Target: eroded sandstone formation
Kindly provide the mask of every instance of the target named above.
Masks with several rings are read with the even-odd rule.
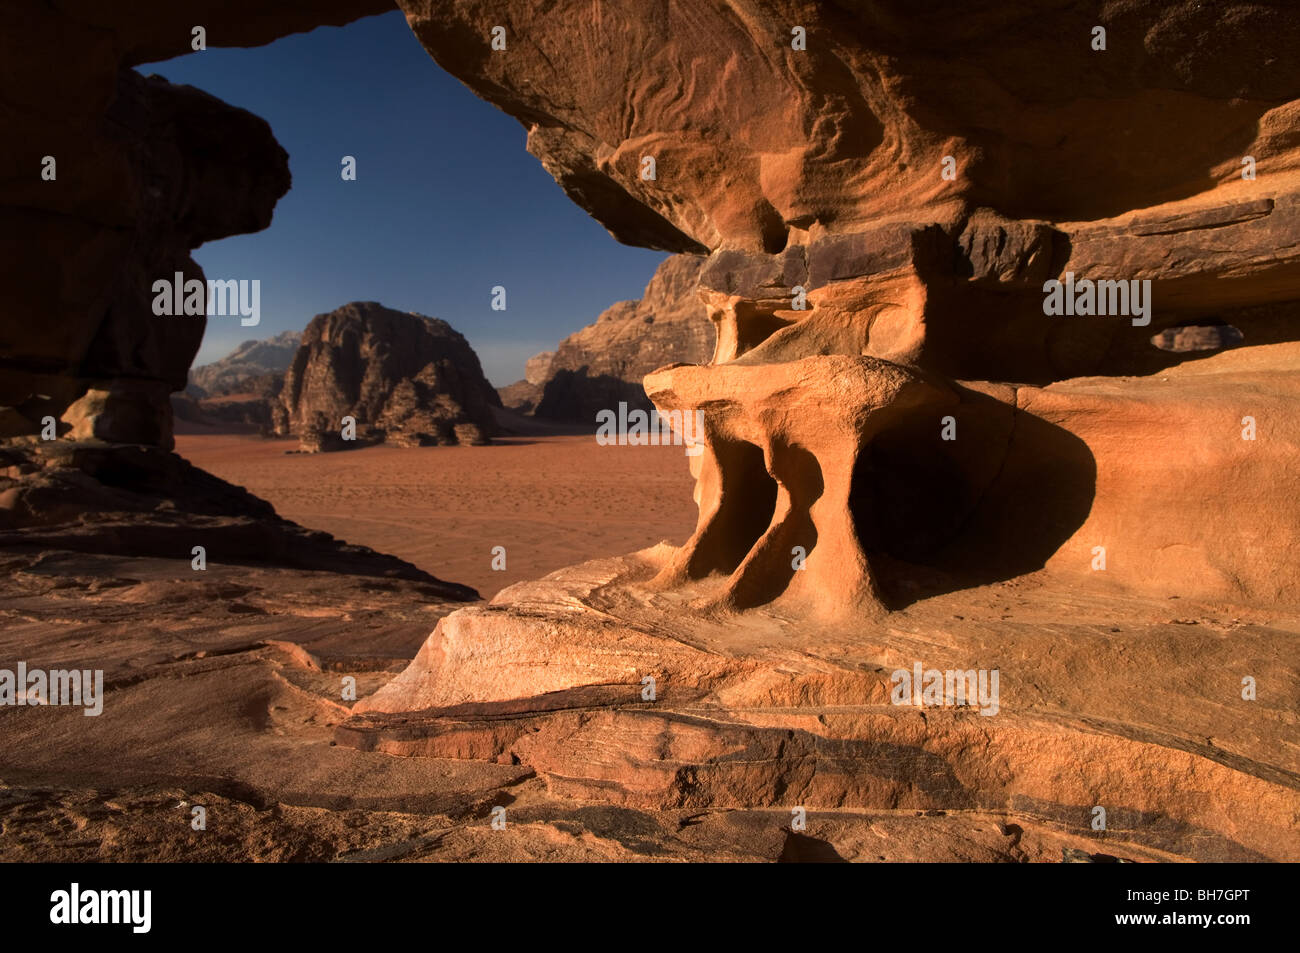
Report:
[[[501,401],[483,374],[476,354],[461,334],[439,319],[391,310],[373,302],[355,302],[314,318],[302,334],[302,343],[286,373],[278,407],[273,410],[276,432],[297,434],[306,450],[334,450],[380,442],[409,446],[487,443],[496,429],[491,410]],[[344,438],[345,418],[352,420],[352,436]]]
[[[1258,519],[1261,480],[1292,453],[1289,383],[1274,376],[1291,365],[1299,282],[1300,64],[1284,53],[1300,36],[1300,17],[1282,3],[1002,4],[995,10],[926,13],[899,2],[823,5],[778,1],[745,6],[669,4],[653,18],[628,1],[600,12],[577,0],[540,13],[509,6],[404,4],[414,32],[442,65],[529,127],[529,147],[570,194],[623,241],[709,255],[699,280],[718,338],[709,367],[660,370],[645,383],[661,410],[704,410],[710,445],[703,461],[701,525],[679,572],[729,575],[728,592],[754,573],[751,559],[781,531],[787,497],[821,493],[829,469],[854,489],[820,501],[857,541],[858,586],[869,586],[871,558],[958,585],[974,576],[1014,576],[1054,560],[1093,584],[1162,595],[1180,572],[1186,592],[1291,601],[1297,570],[1279,557],[1290,536],[1246,547],[1216,542],[1180,505],[1174,531],[1145,487],[1184,479],[1182,444],[1195,440],[1200,479],[1218,498],[1197,513],[1243,527]],[[763,415],[750,405],[739,367],[765,368],[754,381],[804,371],[785,394],[792,403],[818,392],[837,357],[876,358],[938,376],[961,404],[898,415],[875,433],[875,404],[823,396],[824,420]],[[1045,281],[1082,279],[1151,283],[1149,314],[1055,317],[1044,314]],[[1210,366],[1159,377],[1186,354],[1153,346],[1152,337],[1210,319],[1238,328],[1249,355],[1204,348]],[[747,503],[749,550],[712,529],[728,484],[776,483],[776,513],[761,492]],[[863,437],[795,475],[776,461],[844,419]],[[809,592],[839,592],[844,553],[807,535]],[[507,8],[518,43],[504,56],[453,39],[488,30]],[[1269,442],[1242,440],[1243,418],[1265,416],[1275,429]],[[1137,456],[1165,472],[1112,481]],[[1036,525],[1021,538],[1002,529],[1029,506]],[[1106,546],[1113,557],[1106,574],[1089,572],[1091,547]],[[783,595],[789,570],[773,567],[763,591]],[[1285,526],[1300,522],[1292,497],[1277,499]],[[1124,387],[1082,383],[1090,377],[1138,378]],[[944,441],[942,418],[951,413],[958,436]],[[1248,368],[1279,382],[1260,391]],[[698,77],[661,87],[648,77]],[[655,177],[643,178],[644,157],[655,159]],[[574,36],[594,55],[572,56]]]
[[[529,128],[529,148],[570,195],[623,241],[707,257],[698,282],[717,336],[710,363],[662,367],[644,381],[659,410],[702,414],[706,448],[693,462],[700,524],[686,545],[588,565],[500,594],[491,610],[464,610],[442,622],[409,670],[367,701],[339,737],[367,750],[519,760],[540,767],[554,790],[657,807],[800,804],[972,809],[988,803],[1085,831],[1090,804],[1123,804],[1122,842],[1191,857],[1295,857],[1278,842],[1300,802],[1294,753],[1282,743],[1300,678],[1292,661],[1265,662],[1260,640],[1294,640],[1299,576],[1296,561],[1300,266],[1300,63],[1286,53],[1300,38],[1300,16],[1286,3],[1014,3],[957,12],[900,2],[639,5],[572,0],[538,11],[519,4],[403,4],[414,31],[438,62]],[[959,670],[1001,671],[1008,687],[996,718],[957,708],[921,714],[889,695],[889,671],[935,653]],[[503,21],[515,42],[494,54],[485,39]],[[1097,664],[1097,633],[1116,638],[1116,660]],[[1265,706],[1248,695],[1257,678],[1278,691]],[[1048,302],[1068,287],[1067,312]]]
[[[709,2],[399,0],[414,33],[440,64],[528,128],[528,146],[569,195],[622,241],[702,257],[701,298],[718,333],[711,362],[660,369],[645,384],[658,407],[704,414],[706,451],[697,460],[700,525],[688,544],[573,568],[444,618],[407,670],[361,702],[335,736],[356,751],[490,761],[535,772],[552,796],[657,812],[726,811],[775,828],[799,805],[824,812],[958,812],[1144,859],[1295,859],[1300,767],[1294,750],[1297,490],[1296,333],[1300,290],[1300,19],[1289,0],[1039,0],[957,8],[898,0]],[[301,2],[269,8],[215,3],[128,17],[91,3],[19,9],[8,17],[5,110],[33,151],[5,174],[6,235],[46,235],[35,250],[13,248],[5,314],[63,316],[2,350],[24,381],[5,402],[21,417],[89,395],[73,424],[101,434],[100,416],[147,421],[150,396],[110,386],[120,376],[166,381],[180,359],[147,358],[148,375],[79,364],[126,339],[106,317],[116,275],[175,265],[191,244],[130,238],[153,213],[139,182],[143,136],[115,146],[108,111],[144,99],[166,117],[177,90],[114,95],[147,84],[122,68],[182,51],[193,20],[235,45],[383,9],[382,3]],[[916,664],[1003,674],[1003,696],[992,718],[967,706],[920,710],[893,697],[890,673]],[[1151,282],[1145,305],[1107,316],[1045,314],[1049,281]],[[47,191],[34,173],[45,150],[95,157],[80,193]],[[143,328],[148,353],[185,356],[173,330]],[[265,221],[266,203],[232,204],[226,230]],[[199,226],[183,207],[163,206],[162,232]],[[1216,349],[1179,328],[1235,327]],[[1090,828],[1095,805],[1110,811],[1105,833]],[[93,280],[60,281],[68,261]],[[508,48],[488,45],[503,24]],[[59,72],[76,50],[77,75]]]
[[[0,33],[0,122],[6,145],[0,158],[0,542],[0,547],[166,557],[188,567],[194,545],[204,545],[214,566],[255,562],[355,574],[420,579],[457,601],[474,598],[473,590],[437,581],[413,566],[278,519],[268,503],[198,470],[173,454],[173,417],[168,394],[181,390],[205,329],[205,315],[155,315],[155,280],[247,277],[204,275],[189,253],[204,242],[265,228],[290,184],[287,157],[264,120],[199,90],[138,73],[133,66],[191,52],[194,26],[204,26],[210,45],[257,45],[326,23],[338,24],[392,8],[387,3],[295,0],[272,9],[253,3],[146,4],[126,10],[75,0],[50,4],[3,3],[6,29]]]
[[[268,226],[273,205],[289,188],[287,158],[264,121],[195,89],[121,70],[102,117],[102,140],[60,142],[32,129],[23,139],[54,157],[54,180],[41,181],[41,150],[29,156],[20,187],[13,169],[5,235],[13,244],[4,257],[11,276],[5,283],[0,349],[7,366],[0,402],[13,408],[29,422],[6,436],[35,435],[44,416],[63,417],[66,426],[115,442],[171,447],[169,393],[181,389],[205,328],[204,315],[155,316],[153,282],[182,274],[186,280],[205,277],[188,253],[203,242]],[[229,142],[241,144],[233,153],[217,146]]]
[[[251,2],[160,3],[134,7],[129,13],[81,0],[53,4],[4,3],[6,29],[0,39],[0,124],[10,145],[0,158],[0,315],[1,407],[11,407],[2,436],[35,434],[43,416],[60,417],[75,400],[92,389],[112,397],[94,397],[74,415],[106,417],[86,426],[110,440],[170,446],[169,392],[180,390],[204,332],[204,316],[155,316],[152,311],[152,281],[180,272],[188,279],[205,277],[188,253],[203,242],[267,227],[276,201],[290,186],[287,158],[265,121],[193,88],[141,76],[131,67],[191,52],[194,26],[203,25],[213,45],[256,45],[323,24],[339,24],[393,7],[377,0],[297,0],[268,9]]]

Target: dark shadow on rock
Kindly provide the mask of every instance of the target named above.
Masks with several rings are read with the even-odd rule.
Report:
[[[940,421],[932,415],[920,415],[879,435],[861,454],[854,475],[850,503],[858,535],[887,598],[897,609],[930,596],[1005,580],[1038,570],[1086,520],[1095,494],[1096,462],[1086,444],[1065,430],[986,395],[957,386],[963,404],[952,411],[958,430],[956,440],[942,440]]]
[[[839,855],[831,843],[796,832],[788,831],[782,850],[777,860],[778,863],[849,863],[846,859]]]
[[[194,546],[203,546],[205,559],[216,564],[272,565],[361,576],[400,578],[429,584],[439,597],[455,601],[475,601],[480,597],[473,588],[440,580],[402,559],[338,540],[327,533],[308,529],[278,516],[270,503],[195,466],[174,453],[148,446],[54,441],[44,445],[0,448],[0,463],[19,475],[7,479],[5,505],[0,510],[0,547],[41,547],[79,552],[192,560]]]
[[[628,412],[639,409],[648,412],[654,408],[640,382],[632,382],[607,374],[589,375],[587,367],[576,370],[563,369],[555,372],[545,385],[542,396],[534,412],[536,418],[554,421],[564,421],[589,425],[592,432],[597,428],[596,415],[603,409],[617,413],[620,402],[628,404]]]

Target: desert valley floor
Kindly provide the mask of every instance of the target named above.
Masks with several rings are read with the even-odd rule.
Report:
[[[382,446],[335,454],[286,454],[297,442],[218,434],[184,434],[177,436],[177,452],[198,466],[271,502],[281,517],[406,560],[434,576],[474,587],[486,600],[508,585],[596,557],[621,555],[664,541],[680,546],[694,529],[693,481],[681,446],[599,446],[592,435],[503,437],[493,446],[398,448]],[[492,548],[506,547],[506,570],[492,570]]]

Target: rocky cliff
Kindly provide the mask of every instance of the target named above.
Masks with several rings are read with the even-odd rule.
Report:
[[[278,405],[284,374],[298,350],[301,332],[285,331],[271,339],[243,341],[232,353],[217,361],[190,370],[188,383],[183,393],[172,395],[171,406],[176,419],[203,426],[269,434],[272,429],[272,409]]]
[[[477,357],[463,336],[439,319],[391,310],[373,302],[353,302],[327,314],[315,316],[303,333],[300,347],[286,372],[279,405],[273,411],[276,432],[298,434],[305,450],[344,449],[353,438],[358,445],[381,442],[412,446],[486,443],[496,430],[491,408],[500,405],[499,397],[484,376]],[[353,419],[354,436],[344,437],[345,418]]]
[[[549,378],[551,364],[555,355],[555,351],[543,351],[526,360],[524,378],[498,389],[504,408],[526,414],[532,413],[541,397],[543,386]]]
[[[656,271],[640,300],[619,302],[606,309],[594,323],[564,339],[546,361],[535,366],[535,416],[594,425],[597,411],[617,408],[620,401],[648,411],[652,406],[641,383],[645,375],[671,362],[705,363],[712,353],[714,332],[698,293],[698,279],[704,260],[693,256],[681,255],[668,258]]]

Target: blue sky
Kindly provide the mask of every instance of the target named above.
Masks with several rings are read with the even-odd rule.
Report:
[[[205,244],[193,253],[209,278],[261,279],[261,324],[242,328],[237,317],[211,317],[196,365],[218,359],[242,341],[303,328],[311,318],[353,300],[375,300],[398,310],[415,311],[444,319],[468,338],[492,383],[500,386],[522,377],[524,360],[584,326],[615,300],[638,298],[665,253],[623,246],[569,199],[525,147],[526,129],[469,91],[428,57],[397,11],[336,28],[324,27],[254,49],[210,49],[138,69],[199,88],[265,118],[288,154],[294,187],[278,204],[268,230]],[[507,288],[507,310],[491,310],[491,289],[498,284]],[[357,181],[340,179],[342,156],[357,157]]]

